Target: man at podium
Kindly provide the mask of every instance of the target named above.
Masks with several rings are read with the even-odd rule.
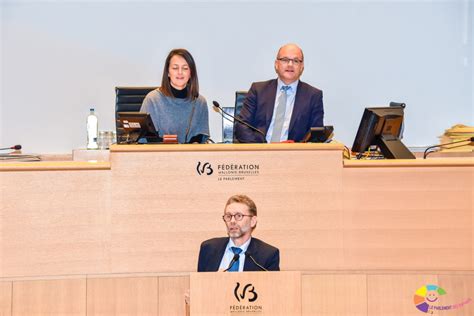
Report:
[[[200,249],[198,265],[198,272],[226,271],[230,272],[253,271],[279,271],[279,250],[276,248],[258,239],[251,236],[257,224],[257,208],[253,200],[245,195],[234,195],[228,199],[226,204],[223,217],[229,238],[225,237],[209,239],[202,243]]]

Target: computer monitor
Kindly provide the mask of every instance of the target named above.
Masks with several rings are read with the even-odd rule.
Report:
[[[404,107],[400,106],[392,106],[388,107],[373,107],[365,109],[352,147],[352,152],[362,153],[366,151],[369,147],[373,145],[377,146],[385,158],[392,159],[415,159],[415,157],[401,141],[400,138],[402,130],[404,114]]]
[[[118,112],[117,115],[119,121],[122,129],[123,129],[123,133],[119,143],[138,143],[140,139],[146,139],[146,143],[159,143],[163,141],[155,127],[151,118],[148,113],[136,112]]]

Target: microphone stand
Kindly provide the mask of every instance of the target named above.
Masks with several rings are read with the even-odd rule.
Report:
[[[223,111],[220,105],[217,101],[213,101],[213,103],[214,107],[218,109],[221,114],[223,118],[225,118],[224,114],[227,115],[236,121],[244,125],[252,130],[257,132],[262,135],[265,143],[267,143],[266,139],[266,135],[260,130],[253,126],[245,122],[237,117]]]

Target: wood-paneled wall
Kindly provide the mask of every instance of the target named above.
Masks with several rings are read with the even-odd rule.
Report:
[[[1,212],[1,277],[129,273],[163,273],[195,271],[200,243],[207,238],[226,235],[221,216],[227,197],[237,193],[248,194],[257,202],[259,222],[254,235],[280,248],[282,270],[385,269],[472,270],[474,262],[473,240],[474,228],[473,194],[474,158],[439,159],[436,167],[432,159],[425,165],[421,162],[360,164],[351,163],[344,167],[341,145],[321,144],[251,144],[247,145],[159,146],[118,146],[111,153],[110,170],[57,170],[11,171],[0,172]],[[257,173],[230,180],[222,172],[239,165],[258,165]],[[199,174],[197,166],[208,162],[212,168],[212,174]]]
[[[189,277],[175,275],[195,271],[200,242],[208,238],[226,235],[221,217],[227,197],[238,193],[248,194],[257,203],[259,221],[254,235],[280,248],[282,270],[303,271],[303,315],[415,315],[418,311],[406,301],[413,288],[428,282],[440,282],[457,299],[472,294],[472,273],[474,266],[474,158],[438,158],[427,161],[347,162],[342,159],[342,146],[309,144],[182,146],[117,146],[110,154],[110,164],[87,169],[87,163],[68,169],[66,164],[18,165],[0,166],[0,315],[57,314],[117,315],[121,314],[183,315],[185,308],[183,294],[189,287]],[[242,165],[258,166],[257,172],[237,177],[226,175],[225,171]],[[452,315],[472,315],[472,308],[452,311]],[[117,278],[118,274],[128,274],[129,278]],[[201,169],[207,162],[213,169]],[[342,273],[321,273],[328,270]]]
[[[189,276],[154,276],[102,277],[41,280],[24,280],[0,282],[0,315],[5,316],[34,315],[140,315],[181,316],[186,315],[184,295],[189,291]],[[474,315],[474,273],[470,271],[454,273],[447,273],[443,271],[392,271],[385,273],[377,271],[357,272],[349,271],[327,272],[302,274],[302,316],[323,316],[418,316],[423,314],[415,306],[413,298],[416,291],[421,287],[428,285],[437,285],[445,290],[446,294],[440,297],[438,306],[453,306],[464,302],[465,306],[449,310],[449,315]],[[443,315],[435,310],[433,315]]]

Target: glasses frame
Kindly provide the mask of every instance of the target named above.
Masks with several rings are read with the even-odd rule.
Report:
[[[281,57],[276,59],[283,64],[287,64],[288,65],[291,61],[294,65],[298,65],[298,66],[303,64],[304,60],[301,60],[297,58],[293,58],[293,59],[285,57]]]
[[[244,217],[253,217],[256,215],[247,215],[239,213],[235,213],[237,214],[226,214],[222,216],[222,218],[224,222],[228,222],[232,221],[232,217],[233,218],[237,221],[239,221],[243,220]],[[230,216],[230,219],[228,221],[224,218],[227,216]],[[237,216],[243,216],[239,219],[237,219],[236,215]]]

